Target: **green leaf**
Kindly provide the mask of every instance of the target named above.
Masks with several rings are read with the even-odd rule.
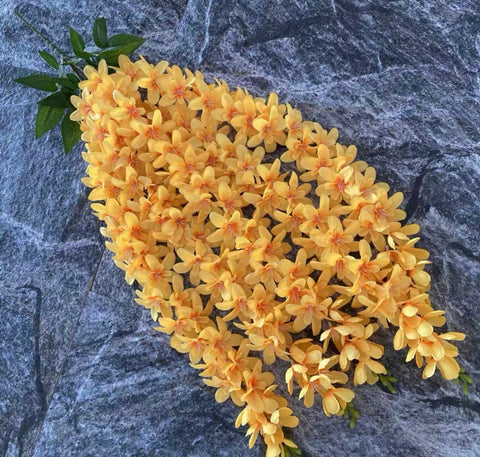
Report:
[[[53,68],[57,70],[59,69],[59,64],[54,56],[44,51],[38,51],[40,55],[45,61],[45,62]]]
[[[40,74],[34,74],[28,76],[15,79],[16,82],[23,85],[37,89],[50,92],[55,92],[57,89],[54,78],[48,75]]]
[[[382,385],[388,389],[391,394],[395,394],[396,392],[395,387],[394,389],[393,383],[397,382],[397,379],[394,377],[389,375],[389,373],[387,370],[387,374],[379,374],[378,376],[380,381]]]
[[[53,107],[45,105],[39,105],[36,119],[35,134],[35,138],[39,138],[47,132],[55,127],[61,119],[64,111],[64,108]]]
[[[460,367],[460,371],[459,376],[453,381],[457,384],[461,383],[462,385],[462,390],[464,395],[467,396],[468,394],[468,386],[473,383],[473,381],[472,377],[468,375],[463,367]]]
[[[138,48],[146,41],[145,39],[141,39],[141,41],[135,41],[125,45],[122,47],[122,51],[121,53],[125,55],[128,55],[132,53]]]
[[[70,26],[70,40],[74,54],[78,56],[79,57],[83,57],[85,56],[80,54],[85,54],[84,51],[85,47],[85,43],[83,39],[79,33],[74,29]]]
[[[64,117],[61,126],[62,141],[63,143],[65,154],[68,154],[81,138],[81,133],[80,127],[78,123],[70,119],[71,110],[69,110]]]
[[[141,46],[142,42],[138,41],[136,42],[132,42],[123,46],[120,46],[100,52],[98,55],[98,59],[105,59],[108,65],[118,66],[118,59],[119,55],[129,55],[140,46]]]
[[[107,65],[116,65],[118,62],[118,56],[123,53],[122,52],[123,47],[118,47],[110,49],[101,52],[97,55],[99,60],[103,59],[106,61]]]
[[[146,41],[144,38],[143,38],[128,34],[118,34],[111,36],[108,40],[108,46],[113,47],[123,46],[128,45],[134,43],[138,43],[138,47]]]
[[[360,417],[358,410],[354,407],[352,402],[348,402],[350,403],[347,403],[344,411],[344,415],[349,421],[350,428],[352,429],[355,427],[357,419]]]
[[[78,86],[78,84],[80,81],[78,77],[74,74],[73,73],[70,73],[66,74],[66,76],[75,86]],[[77,88],[79,87],[75,87]]]
[[[75,93],[78,88],[78,83],[73,83],[70,79],[64,78],[55,78],[55,82],[64,88],[73,93]]]
[[[52,107],[63,108],[67,108],[72,107],[70,103],[69,98],[65,93],[59,91],[36,102],[40,105]]]
[[[75,54],[76,56],[87,60],[93,56],[93,54],[89,52],[85,51],[76,51]]]
[[[104,48],[108,47],[107,30],[106,22],[105,18],[102,17],[95,20],[93,28],[93,39],[96,45],[100,48]]]
[[[285,444],[283,444],[283,448],[285,452],[285,457],[302,457],[302,455],[301,451],[298,447],[296,448],[292,448],[288,446]]]

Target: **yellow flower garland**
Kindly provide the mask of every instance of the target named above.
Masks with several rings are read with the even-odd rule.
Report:
[[[267,446],[267,457],[285,456],[285,446],[296,447],[284,434],[283,427],[295,427],[298,423],[285,399],[275,393],[274,375],[263,368],[278,358],[292,363],[285,376],[290,395],[296,383],[306,406],[312,406],[317,392],[326,415],[342,415],[355,394],[344,385],[353,364],[353,384],[375,384],[386,370],[380,362],[384,347],[370,340],[380,324],[398,327],[393,343],[396,350],[408,347],[407,361],[414,359],[427,379],[438,369],[447,380],[459,377],[459,367],[455,359],[459,351],[447,340],[463,340],[464,334],[453,332],[439,334],[434,329],[445,324],[444,312],[433,310],[427,294],[431,277],[424,271],[429,252],[416,248],[418,225],[402,226],[401,193],[388,196],[389,185],[375,182],[375,170],[356,158],[356,147],[337,144],[338,130],[325,131],[318,123],[303,120],[300,111],[281,103],[273,92],[267,100],[250,95],[246,89],[230,90],[224,81],[206,82],[200,72],[193,73],[160,61],[155,67],[143,59],[133,62],[121,55],[118,68],[109,69],[103,60],[97,68],[85,67],[86,80],[79,83],[83,97],[71,97],[76,110],[70,119],[80,121],[87,152],[82,155],[88,163],[86,184],[91,190],[92,210],[106,225],[101,231],[128,283],[139,282],[137,302],[150,310],[158,330],[171,335],[171,347],[188,355],[207,385],[216,388],[216,401],[223,402],[229,398],[242,409],[235,424],[247,426],[251,447],[260,433]],[[266,163],[265,155],[281,149],[282,155]],[[309,327],[314,338],[294,338]],[[285,163],[295,164],[295,171],[286,174]]]

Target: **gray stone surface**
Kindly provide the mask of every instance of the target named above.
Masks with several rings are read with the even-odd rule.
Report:
[[[42,0],[29,2],[8,0],[1,4],[0,82],[0,457],[51,457],[162,456],[171,457],[261,456],[260,446],[248,451],[242,430],[233,429],[236,406],[217,404],[184,357],[172,351],[161,336],[152,331],[148,313],[133,303],[133,292],[102,247],[96,220],[89,213],[85,190],[79,181],[85,170],[77,149],[65,159],[57,132],[39,141],[33,141],[34,92],[16,87],[11,80],[29,71],[46,68],[38,63],[36,38],[11,15],[15,6],[43,30],[50,30],[58,44],[66,44],[68,24],[85,33],[96,16],[104,14],[112,31],[139,33],[149,40],[141,51],[152,60],[166,59],[226,79],[232,86],[241,85],[260,95],[272,90],[326,127],[339,127],[341,143],[356,143],[361,157],[377,168],[379,178],[389,182],[394,190],[405,192],[408,218],[421,224],[422,246],[432,251],[432,298],[439,308],[446,309],[450,329],[464,330],[469,336],[460,346],[462,364],[478,379],[480,368],[479,344],[480,225],[480,6],[476,0],[379,1],[357,0],[236,1],[214,0],[119,2]],[[342,418],[327,419],[317,406],[307,411],[296,398],[291,401],[302,422],[292,436],[302,446],[306,457],[331,456],[480,457],[480,399],[477,384],[465,399],[456,385],[437,376],[424,382],[415,366],[401,362],[405,354],[387,350],[386,362],[399,380],[398,394],[393,396],[376,386],[358,388],[356,403],[363,416],[353,432]],[[386,342],[392,335],[385,331],[381,337]]]

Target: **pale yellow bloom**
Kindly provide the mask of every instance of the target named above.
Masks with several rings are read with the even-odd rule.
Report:
[[[394,349],[406,351],[406,361],[414,360],[426,379],[438,369],[445,379],[454,379],[459,375],[458,350],[451,342],[465,338],[459,332],[437,332],[446,322],[443,311],[433,309],[427,294],[431,277],[425,269],[429,253],[418,247],[417,224],[403,226],[402,193],[391,194],[388,184],[376,182],[376,171],[357,158],[357,147],[338,144],[338,130],[326,131],[320,124],[303,120],[301,112],[280,102],[273,92],[267,99],[251,96],[245,88],[231,91],[224,81],[205,82],[203,75],[161,62],[154,66],[144,59],[134,62],[120,55],[118,68],[109,69],[103,60],[96,69],[86,66],[81,97],[72,96],[73,120],[79,121],[86,150],[82,155],[88,165],[83,183],[92,189],[89,197],[94,214],[104,223],[101,232],[109,240],[105,243],[129,284],[138,283],[136,302],[147,308],[159,325],[156,329],[170,336],[170,345],[187,356],[221,403],[229,399],[242,409],[235,424],[246,426],[250,447],[261,435],[267,448],[266,457],[284,457],[284,446],[295,447],[285,436],[283,427],[295,427],[298,423],[285,398],[275,393],[274,374],[262,370],[262,363],[273,364],[278,358],[289,362],[284,379],[291,395],[295,384],[305,405],[310,408],[319,397],[326,415],[341,415],[355,394],[344,386],[350,378],[354,384],[374,383],[387,371],[381,361],[384,347],[372,340],[378,325],[398,327],[393,340]],[[267,161],[264,154],[275,152],[280,144],[282,153]],[[310,332],[316,339],[299,338],[298,332]]]

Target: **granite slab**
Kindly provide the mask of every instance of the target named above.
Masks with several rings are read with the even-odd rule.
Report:
[[[359,157],[376,167],[379,179],[404,193],[408,221],[421,224],[421,246],[431,251],[432,301],[447,313],[448,329],[464,331],[469,336],[460,346],[460,361],[475,379],[479,379],[480,241],[480,4],[475,0],[363,0],[300,0],[286,1],[234,0],[144,1],[52,0],[20,1],[6,0],[0,7],[0,179],[0,449],[0,457],[134,457],[153,456],[172,457],[261,456],[261,446],[248,450],[243,430],[232,427],[237,411],[232,404],[218,405],[185,357],[173,351],[162,336],[153,331],[148,312],[133,302],[134,293],[103,248],[97,221],[89,213],[86,191],[79,182],[85,170],[77,148],[64,158],[57,131],[38,141],[33,141],[34,91],[17,87],[12,79],[34,70],[48,71],[37,58],[38,40],[11,14],[14,7],[63,46],[68,40],[68,24],[85,34],[97,16],[105,16],[111,32],[132,32],[148,38],[140,52],[153,61],[164,59],[226,80],[231,87],[244,86],[257,96],[273,91],[326,128],[338,127],[342,144],[357,144]],[[391,350],[392,333],[385,329],[378,336],[387,346],[385,362],[399,381],[395,396],[377,386],[357,388],[356,405],[362,415],[354,431],[343,418],[326,418],[318,406],[307,411],[295,397],[291,402],[302,424],[291,433],[307,456],[480,457],[480,401],[478,384],[474,384],[465,398],[458,387],[437,375],[425,382],[414,365],[403,363],[404,353]]]

